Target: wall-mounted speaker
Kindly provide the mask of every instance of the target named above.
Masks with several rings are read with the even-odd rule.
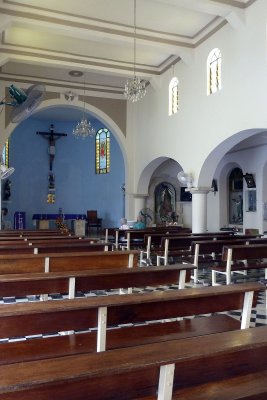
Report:
[[[187,201],[188,202],[192,201],[192,194],[188,191],[185,190],[188,188],[184,187],[181,187],[180,197],[180,201],[183,202]]]
[[[248,188],[256,188],[256,184],[254,178],[252,174],[247,173],[243,176],[246,182]]]

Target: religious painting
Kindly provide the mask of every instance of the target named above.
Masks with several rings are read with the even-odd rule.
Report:
[[[110,172],[110,133],[108,129],[104,128],[98,130],[96,134],[96,148],[96,173],[99,174],[104,174]]]
[[[9,179],[5,179],[7,180],[2,181],[2,200],[4,201],[8,201],[10,200],[11,192],[11,182]],[[9,141],[8,139],[5,143],[5,144],[3,147],[1,158],[1,164],[5,165],[8,169],[9,167]]]
[[[176,193],[175,189],[173,185],[167,182],[160,183],[155,189],[155,205],[156,223],[164,223],[172,221],[176,209],[175,204],[176,206]]]
[[[256,190],[250,190],[246,191],[246,211],[249,212],[255,212],[257,210],[256,205]]]
[[[234,168],[231,172],[229,176],[229,224],[243,225],[243,171],[239,168]]]

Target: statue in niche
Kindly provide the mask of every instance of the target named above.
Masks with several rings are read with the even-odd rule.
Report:
[[[171,200],[171,196],[170,189],[166,186],[162,192],[162,197],[160,205],[159,212],[161,219],[164,219],[170,217],[173,211]]]
[[[4,184],[3,187],[3,200],[6,201],[10,200],[11,194],[11,181],[8,179],[7,179]]]
[[[49,173],[48,179],[49,181],[49,189],[55,189],[55,180],[54,175],[53,173]]]
[[[156,187],[155,192],[155,199],[156,221],[157,223],[172,222],[173,220],[173,216],[175,212],[175,189],[172,184],[171,184],[167,182],[163,182]]]

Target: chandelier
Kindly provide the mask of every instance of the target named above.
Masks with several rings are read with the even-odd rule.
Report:
[[[134,53],[133,74],[133,78],[127,80],[124,91],[124,94],[127,99],[133,102],[137,102],[138,101],[144,97],[146,93],[146,85],[145,81],[140,80],[140,78],[136,76],[136,0],[134,0]]]
[[[96,132],[90,121],[87,121],[87,119],[85,116],[85,77],[84,79],[84,94],[83,98],[84,102],[83,113],[80,123],[79,121],[73,130],[73,135],[77,138],[81,137],[83,139],[89,136],[95,136]]]

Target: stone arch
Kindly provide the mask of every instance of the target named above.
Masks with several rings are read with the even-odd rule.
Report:
[[[198,187],[208,187],[210,186],[216,170],[220,162],[227,152],[229,152],[234,146],[238,144],[244,140],[254,136],[260,133],[266,132],[266,128],[255,128],[241,131],[234,134],[230,137],[226,139],[213,149],[208,156],[202,166],[199,174],[198,179],[194,179]]]
[[[145,167],[141,173],[138,183],[137,188],[137,193],[140,195],[144,195],[146,199],[146,206],[151,209],[155,214],[155,190],[158,185],[164,182],[168,183],[174,187],[176,192],[176,207],[175,211],[180,215],[182,221],[182,212],[180,209],[180,185],[177,176],[178,172],[182,170],[181,166],[176,160],[166,157],[162,156],[157,158],[153,160]]]
[[[42,102],[32,115],[32,118],[38,111],[46,110],[59,107],[61,108],[63,107],[67,109],[69,108],[73,108],[81,110],[81,114],[84,108],[86,112],[92,116],[103,122],[106,126],[112,133],[115,137],[117,141],[122,152],[124,162],[125,172],[125,179],[127,180],[128,173],[129,169],[129,163],[128,156],[126,150],[126,138],[124,134],[118,125],[109,115],[99,108],[92,105],[76,99],[70,105],[62,96],[59,98],[54,98],[47,100],[42,101]],[[20,123],[13,123],[9,122],[1,138],[2,142],[0,144],[2,149],[6,141],[10,136],[15,129]]]
[[[243,225],[243,229],[250,228],[257,228],[262,233],[265,229],[265,223],[263,219],[263,207],[265,202],[264,195],[267,191],[266,184],[264,178],[264,171],[266,160],[264,155],[266,143],[266,128],[255,128],[238,132],[222,142],[209,154],[202,166],[196,186],[201,187],[210,187],[213,177],[218,183],[219,189],[215,196],[211,192],[208,196],[208,204],[210,212],[208,216],[209,220],[208,229],[218,229],[229,224],[228,217],[229,200],[227,194],[229,172],[236,167],[240,168],[244,173],[249,172],[257,173],[257,211],[252,213],[246,212],[247,188],[244,182],[243,198],[244,202]],[[250,159],[241,155],[242,151],[251,151],[253,156]],[[257,170],[248,170],[251,160],[258,160],[253,162]],[[252,137],[254,141],[249,141]],[[236,156],[231,153],[236,152]]]

